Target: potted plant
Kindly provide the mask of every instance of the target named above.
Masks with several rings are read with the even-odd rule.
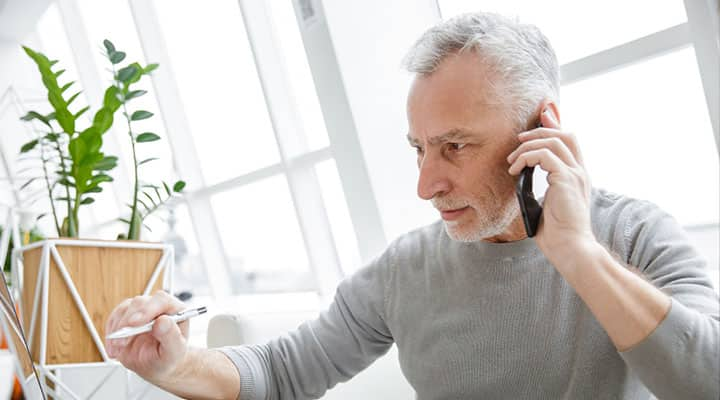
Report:
[[[122,64],[127,54],[117,49],[109,40],[104,40],[104,53],[109,62],[113,82],[105,89],[103,101],[85,127],[80,128],[90,107],[77,108],[74,104],[81,92],[67,96],[75,82],[60,82],[64,70],[56,68],[57,61],[27,47],[22,47],[38,68],[52,109],[47,115],[31,110],[22,119],[42,128],[38,137],[22,146],[21,151],[27,162],[35,162],[40,173],[23,184],[23,190],[38,180],[49,201],[49,210],[41,217],[51,217],[58,237],[26,246],[12,253],[22,261],[22,316],[34,360],[42,366],[108,361],[103,344],[105,320],[113,307],[123,299],[162,288],[166,270],[172,272],[172,247],[166,245],[140,241],[144,220],[183,191],[185,182],[151,184],[140,181],[140,170],[157,158],[137,159],[137,146],[161,139],[157,134],[150,132],[137,133],[136,122],[153,117],[150,111],[133,109],[133,100],[148,93],[137,87],[143,78],[151,74],[159,65],[153,63],[143,66],[136,62]],[[81,235],[80,210],[93,204],[105,185],[114,181],[110,173],[117,165],[118,157],[103,153],[103,135],[118,123],[127,131],[131,146],[134,172],[132,198],[128,204],[128,215],[118,219],[127,224],[127,230],[119,235],[117,241],[88,240]]]

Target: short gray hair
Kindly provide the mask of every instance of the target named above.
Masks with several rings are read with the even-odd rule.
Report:
[[[513,120],[517,128],[525,127],[539,104],[545,97],[559,102],[559,70],[557,58],[547,38],[534,25],[522,24],[515,20],[493,13],[476,12],[460,15],[442,22],[426,31],[411,48],[403,62],[408,71],[424,75],[433,73],[447,56],[470,50],[476,52],[500,81],[493,85],[493,94],[499,102],[512,104],[507,116]]]

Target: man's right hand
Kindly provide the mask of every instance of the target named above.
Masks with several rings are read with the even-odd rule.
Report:
[[[176,324],[167,315],[176,313],[186,308],[183,303],[171,295],[163,291],[158,291],[152,296],[138,296],[121,302],[112,312],[108,318],[105,329],[106,335],[126,326],[140,326],[158,318],[150,332],[122,339],[106,339],[106,349],[109,356],[116,359],[126,367],[149,381],[157,383],[171,381],[175,370],[182,365],[183,360],[188,352],[187,342],[189,327],[189,320]]]

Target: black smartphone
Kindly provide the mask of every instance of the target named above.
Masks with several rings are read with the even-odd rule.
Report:
[[[542,207],[535,198],[533,192],[533,175],[535,167],[524,167],[520,175],[516,187],[516,193],[520,207],[525,228],[528,237],[533,237],[536,235],[542,212]],[[542,123],[538,123],[536,127],[542,127]]]

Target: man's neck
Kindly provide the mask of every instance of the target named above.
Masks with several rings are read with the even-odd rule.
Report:
[[[524,226],[521,215],[518,215],[507,227],[503,232],[497,235],[487,238],[481,240],[483,241],[493,243],[505,243],[518,241],[528,238],[527,233]]]

